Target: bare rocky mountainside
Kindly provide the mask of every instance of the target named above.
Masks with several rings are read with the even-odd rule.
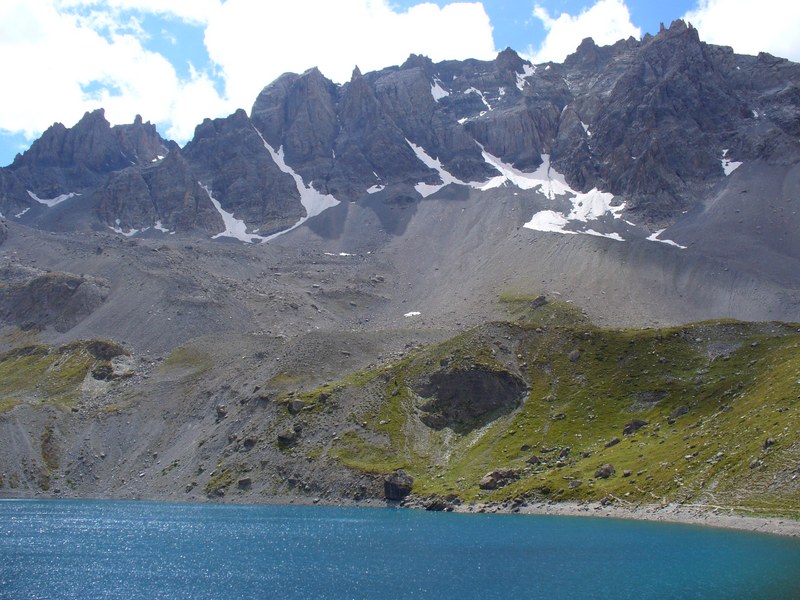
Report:
[[[57,123],[0,174],[0,496],[75,496],[255,502],[318,498],[324,503],[383,498],[440,509],[462,502],[522,503],[537,500],[591,500],[639,504],[677,502],[793,516],[800,503],[800,65],[765,54],[746,56],[702,42],[692,26],[679,21],[655,34],[600,48],[587,38],[563,64],[530,64],[508,48],[493,61],[432,61],[422,56],[336,85],[317,69],[282,76],[262,90],[250,111],[202,122],[184,148],[162,138],[150,122],[111,126],[100,109],[70,128]]]

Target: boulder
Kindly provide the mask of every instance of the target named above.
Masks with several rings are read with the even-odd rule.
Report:
[[[543,294],[535,298],[531,303],[531,309],[537,309],[547,304],[548,302],[547,298]]]
[[[607,479],[615,474],[615,468],[610,464],[606,463],[606,464],[601,465],[595,473],[595,478],[600,479]]]
[[[510,468],[500,468],[486,474],[479,482],[479,488],[487,490],[493,490],[507,485],[518,478],[519,476],[518,472]]]
[[[614,446],[620,443],[620,439],[618,437],[614,436],[605,445],[606,449]]]
[[[279,445],[285,447],[291,446],[295,444],[300,437],[300,432],[296,427],[278,434],[277,439]]]
[[[630,435],[648,424],[647,422],[640,419],[634,419],[626,424],[624,427],[623,432],[624,435]]]

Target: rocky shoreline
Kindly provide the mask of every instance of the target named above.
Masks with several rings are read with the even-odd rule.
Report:
[[[732,529],[792,537],[800,537],[800,521],[789,518],[745,516],[737,513],[731,509],[681,505],[676,504],[627,506],[613,505],[605,505],[599,502],[585,503],[563,503],[481,504],[450,505],[449,511],[463,513],[524,514],[581,517],[610,518],[685,524]]]

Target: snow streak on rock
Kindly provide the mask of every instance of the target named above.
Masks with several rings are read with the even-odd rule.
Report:
[[[526,78],[534,74],[536,70],[536,67],[527,64],[523,64],[524,74],[517,73],[516,81],[516,85],[519,90],[523,92],[525,85],[530,85],[530,82],[526,81]]]
[[[441,82],[438,78],[435,78],[431,88],[431,92],[433,97],[436,102],[445,97],[449,96],[450,92],[442,87]]]
[[[416,183],[415,187],[416,191],[424,198],[429,196],[448,184],[455,183],[465,185],[465,183],[455,177],[444,168],[439,160],[434,158],[427,154],[423,148],[406,139],[406,141],[415,153],[418,159],[431,169],[435,170],[438,174],[442,182],[441,184]]]
[[[679,244],[671,240],[665,239],[659,239],[659,237],[666,229],[662,229],[655,232],[646,238],[647,240],[652,241],[664,243],[670,245],[677,247],[681,249],[686,249],[687,247]]]
[[[487,100],[483,92],[473,87],[471,87],[464,91],[465,94],[473,93],[478,95],[483,103],[487,110],[488,111],[492,111],[493,109],[489,102]],[[485,114],[484,111],[481,115]]]
[[[115,219],[116,227],[110,226],[108,227],[114,232],[122,235],[127,237],[131,237],[137,234],[140,230],[136,229],[131,229],[126,231],[121,228],[121,223],[120,219]],[[144,229],[140,231],[144,231],[147,229]]]
[[[62,194],[54,198],[50,199],[45,199],[39,198],[36,194],[29,190],[27,190],[28,195],[34,200],[40,203],[49,207],[53,207],[79,194],[75,193]]]
[[[292,176],[295,182],[303,206],[306,212],[306,216],[301,218],[293,225],[287,229],[271,235],[263,239],[267,241],[294,229],[310,218],[319,214],[325,210],[339,204],[338,200],[331,195],[320,193],[310,185],[306,186],[299,174],[286,164],[282,146],[275,150],[268,144],[260,131],[254,127],[264,146],[280,170]]]
[[[729,149],[723,149],[723,154],[720,162],[724,172],[727,177],[742,164],[742,162],[734,161],[727,158],[727,156]]]
[[[246,243],[252,243],[256,240],[261,241],[266,241],[264,237],[254,234],[247,234],[247,224],[242,220],[235,218],[233,214],[224,210],[218,200],[214,198],[210,189],[202,183],[198,182],[206,192],[210,200],[221,217],[225,226],[225,231],[212,236],[212,240],[221,237],[231,237]]]

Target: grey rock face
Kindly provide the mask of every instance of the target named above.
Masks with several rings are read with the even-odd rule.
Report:
[[[476,365],[468,368],[445,369],[434,373],[429,380],[416,387],[415,391],[426,400],[420,407],[423,412],[421,421],[433,429],[439,430],[448,427],[455,431],[462,433],[477,428],[498,415],[507,413],[520,405],[527,389],[525,383],[518,377],[506,371],[495,371]]]
[[[166,158],[158,164],[142,169],[127,169],[113,174],[102,189],[95,194],[97,214],[101,222],[110,227],[119,229],[127,233],[154,227],[159,220],[163,228],[183,233],[199,231],[217,233],[225,230],[222,218],[211,202],[208,192],[203,188],[178,149],[174,148]]]
[[[734,55],[731,49],[702,43],[696,30],[680,20],[656,34],[600,48],[588,38],[561,64],[532,65],[508,48],[494,59],[435,62],[414,54],[403,64],[364,74],[356,68],[350,81],[337,86],[315,68],[300,74],[285,74],[264,88],[255,101],[249,117],[241,110],[226,118],[204,121],[182,152],[182,159],[160,159],[168,150],[153,126],[137,118],[133,124],[111,127],[100,110],[87,114],[73,129],[56,124],[0,174],[0,213],[16,215],[26,208],[45,210],[28,195],[29,190],[44,199],[79,192],[92,200],[101,223],[127,231],[152,226],[157,219],[174,231],[217,234],[224,226],[201,189],[206,185],[227,212],[262,234],[285,230],[306,214],[295,181],[276,164],[265,145],[282,152],[286,165],[308,186],[343,201],[360,201],[382,214],[366,192],[385,187],[380,202],[412,204],[421,198],[414,185],[444,183],[427,158],[420,158],[410,144],[422,149],[458,182],[483,182],[498,174],[484,152],[527,172],[541,165],[545,154],[573,189],[585,192],[595,187],[625,201],[628,218],[648,224],[668,223],[702,202],[725,176],[722,158],[786,166],[800,160],[800,65],[762,53],[756,57]],[[49,226],[34,210],[25,221]],[[390,234],[405,227],[385,225]]]
[[[190,165],[195,178],[211,189],[215,198],[238,219],[242,219],[254,229],[266,234],[288,228],[305,215],[295,183],[291,176],[281,171],[270,155],[253,124],[242,109],[224,119],[206,120],[196,128],[194,139],[183,149],[183,155]]]
[[[166,154],[165,143],[157,132],[154,125],[142,122],[142,118],[138,116],[133,124],[110,127],[102,109],[87,113],[73,128],[67,128],[60,123],[53,124],[23,155],[19,155],[8,169],[30,190],[43,198],[52,198],[64,193],[79,192],[97,185],[109,173],[135,165],[146,165],[159,156]]]
[[[59,332],[66,332],[90,314],[104,302],[110,292],[108,281],[97,278],[80,276],[69,273],[47,273],[33,269],[7,266],[0,270],[0,276],[5,283],[0,289],[0,321],[18,326],[24,329],[43,329],[50,327]]]

